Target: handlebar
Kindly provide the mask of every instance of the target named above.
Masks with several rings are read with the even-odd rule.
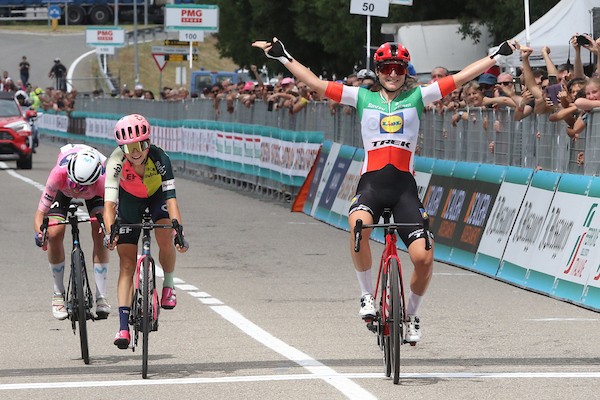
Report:
[[[121,227],[127,227],[137,229],[142,229],[153,230],[157,228],[166,229],[170,228],[175,230],[175,243],[183,247],[185,242],[184,240],[183,227],[176,219],[172,219],[171,224],[157,224],[150,221],[145,220],[140,223],[122,223],[119,217],[115,221],[115,223],[111,226],[110,241],[109,243],[113,243],[116,236]]]
[[[64,220],[54,220],[50,221],[48,216],[44,216],[42,224],[40,226],[40,231],[42,234],[42,243],[45,243],[42,247],[43,251],[47,250],[47,233],[49,227],[53,226],[84,223],[98,221],[102,230],[103,234],[106,234],[106,230],[102,214],[98,212],[95,217],[79,218],[71,218],[75,215],[74,210],[71,214],[71,216]],[[77,207],[73,208],[76,212]]]
[[[394,223],[372,224],[363,224],[363,221],[360,219],[357,220],[354,229],[354,236],[355,240],[354,245],[354,251],[359,253],[360,249],[360,242],[362,238],[362,229],[382,228],[394,230],[399,227],[422,227],[424,231],[425,245],[426,250],[431,250],[431,244],[429,232],[429,219],[425,218],[422,223]]]

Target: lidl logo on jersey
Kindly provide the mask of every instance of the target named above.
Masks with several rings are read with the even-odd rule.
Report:
[[[404,121],[404,116],[402,112],[392,115],[380,114],[380,134],[390,134],[403,133]]]

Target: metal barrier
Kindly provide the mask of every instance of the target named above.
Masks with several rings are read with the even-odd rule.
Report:
[[[566,123],[549,121],[547,115],[532,115],[520,121],[514,121],[512,109],[501,110],[473,108],[462,110],[469,114],[469,119],[453,125],[451,120],[452,113],[423,112],[417,151],[417,155],[439,159],[516,166],[564,173],[594,175],[600,175],[600,119],[595,111],[589,114],[585,131],[581,133],[578,139],[570,139],[566,133]],[[84,97],[77,100],[77,111],[125,115],[131,113],[139,113],[149,118],[181,120],[215,120],[245,124],[270,126],[282,129],[324,132],[325,139],[356,147],[362,147],[360,126],[355,110],[351,108],[339,107],[332,113],[326,102],[311,102],[301,112],[291,115],[286,108],[268,112],[267,105],[259,100],[249,108],[236,101],[228,111],[226,101],[220,101],[216,110],[212,99],[192,99],[181,101],[170,101]]]

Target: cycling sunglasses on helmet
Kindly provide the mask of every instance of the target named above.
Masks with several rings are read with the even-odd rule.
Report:
[[[140,141],[142,142],[138,142],[120,145],[121,150],[126,154],[131,154],[136,150],[140,152],[142,152],[150,147],[150,142],[148,141]]]
[[[393,71],[398,75],[405,75],[407,70],[406,65],[397,63],[386,63],[388,64],[383,64],[378,67],[378,71],[386,75],[390,75]]]
[[[84,186],[79,184],[79,183],[73,181],[69,178],[67,176],[67,186],[72,190],[75,192],[82,192],[85,188]]]

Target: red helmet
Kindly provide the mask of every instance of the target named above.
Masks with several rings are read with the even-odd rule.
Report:
[[[388,42],[381,45],[376,51],[374,55],[374,61],[376,65],[379,65],[386,62],[399,62],[408,64],[410,61],[410,55],[407,49],[399,43],[394,43]]]

